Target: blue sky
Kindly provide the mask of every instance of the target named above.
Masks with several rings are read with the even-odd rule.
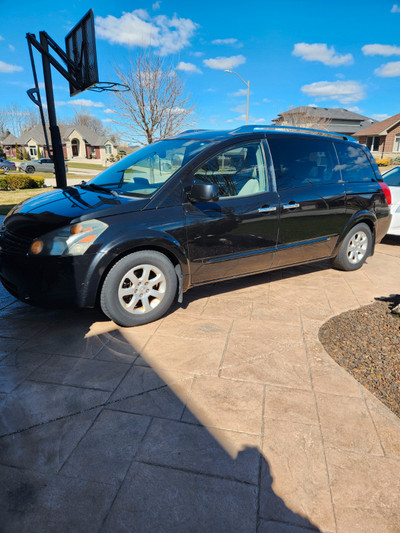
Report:
[[[16,103],[23,107],[31,107],[25,90],[34,86],[25,35],[45,30],[62,48],[67,33],[92,6],[96,19],[96,37],[100,81],[117,80],[114,70],[115,65],[123,67],[139,48],[149,44],[177,67],[196,108],[195,115],[196,125],[201,128],[228,129],[242,125],[245,120],[246,86],[239,78],[223,71],[230,68],[250,83],[250,123],[270,123],[280,112],[302,105],[315,105],[323,107],[342,107],[380,120],[400,112],[400,2],[382,0],[378,5],[376,1],[340,0],[329,2],[283,0],[246,1],[206,0],[194,2],[171,0],[130,2],[123,0],[71,1],[63,3],[45,0],[34,2],[20,1],[15,6],[0,0],[2,7],[2,23],[0,27],[0,108]],[[57,73],[53,74],[58,118],[64,121],[73,116],[75,108],[85,108],[113,129],[112,99],[109,93],[99,94],[87,91],[70,99],[67,82]],[[35,53],[38,72],[42,72],[40,56]]]

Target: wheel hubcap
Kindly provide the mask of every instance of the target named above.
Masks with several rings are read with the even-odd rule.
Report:
[[[353,235],[349,242],[347,249],[347,256],[350,263],[355,264],[359,263],[364,257],[367,251],[368,245],[368,238],[365,232],[359,231]]]
[[[124,309],[133,314],[144,314],[150,312],[159,305],[165,296],[166,288],[166,280],[162,271],[157,266],[146,264],[141,264],[129,270],[122,278],[118,290],[118,296],[119,302]]]

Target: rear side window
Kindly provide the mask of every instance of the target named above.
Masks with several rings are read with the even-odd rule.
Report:
[[[277,187],[280,190],[295,187],[333,183],[340,181],[340,173],[338,169],[338,163],[337,156],[331,141],[315,139],[283,137],[268,139],[274,167]]]
[[[365,153],[361,147],[356,145],[351,145],[339,143],[335,143],[336,148],[339,160],[339,168],[344,182],[370,182],[375,180],[375,175],[371,165]]]

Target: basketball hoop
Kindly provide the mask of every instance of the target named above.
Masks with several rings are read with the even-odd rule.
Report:
[[[99,92],[99,93],[107,91],[112,92],[122,92],[129,91],[129,86],[125,84],[114,82],[99,82],[94,85],[91,87],[87,89],[94,92]]]

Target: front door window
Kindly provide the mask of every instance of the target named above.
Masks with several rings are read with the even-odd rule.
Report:
[[[211,158],[196,171],[194,178],[194,182],[211,182],[219,186],[219,195],[221,199],[239,196],[247,196],[267,191],[267,178],[262,149],[260,143],[253,142],[235,146]]]

